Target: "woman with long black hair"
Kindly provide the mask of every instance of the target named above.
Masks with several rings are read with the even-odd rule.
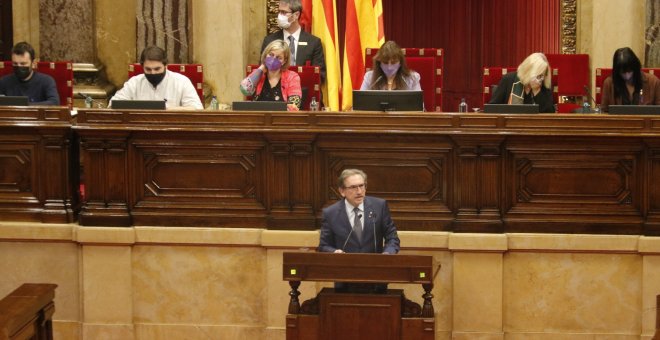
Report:
[[[612,75],[605,79],[602,90],[601,110],[608,113],[610,105],[660,105],[660,81],[655,75],[642,72],[640,60],[629,47],[624,47],[616,50],[613,57],[613,65]]]

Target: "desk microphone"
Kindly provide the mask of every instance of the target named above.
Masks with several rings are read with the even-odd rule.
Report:
[[[343,245],[341,249],[343,252],[345,248],[347,243],[355,228],[354,226],[353,226],[346,239],[346,240]],[[360,219],[362,218],[362,214],[358,214],[358,219]]]
[[[377,247],[376,232],[376,223],[375,225],[376,214],[372,213],[374,212],[372,211],[369,212],[369,217],[372,221],[373,225],[373,229],[374,247],[374,252],[376,252],[378,251]]]
[[[90,105],[89,108],[92,108],[92,104],[95,103],[97,104],[98,108],[103,108],[104,105],[106,105],[102,102],[95,100],[91,97],[91,95],[80,92],[79,91],[79,96],[83,99],[85,99],[85,103]]]
[[[596,107],[596,103],[594,98],[591,95],[589,87],[586,85],[584,85],[585,94],[586,94],[589,100],[593,103],[593,107]]]

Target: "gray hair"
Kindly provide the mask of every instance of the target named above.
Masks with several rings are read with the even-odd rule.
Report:
[[[361,170],[357,169],[346,169],[341,172],[341,173],[338,178],[338,187],[340,188],[344,188],[344,183],[345,179],[351,176],[356,175],[360,175],[364,180],[365,186],[367,183],[367,176],[365,172]]]
[[[289,5],[290,8],[292,12],[298,12],[302,13],[302,5],[301,0],[280,0],[280,2],[285,4]]]

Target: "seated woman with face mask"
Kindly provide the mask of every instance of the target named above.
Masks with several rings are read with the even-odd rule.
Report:
[[[302,93],[300,79],[299,75],[295,72],[289,70],[290,58],[290,51],[288,45],[282,40],[275,40],[266,46],[261,57],[261,65],[256,69],[247,77],[241,81],[240,86],[241,92],[247,96],[254,96],[254,101],[281,101],[288,102],[288,111],[296,111],[300,110],[302,103],[301,99]]]
[[[605,79],[602,89],[602,93],[601,108],[603,112],[609,112],[609,105],[660,105],[660,82],[656,76],[648,73],[642,72],[641,67],[641,62],[630,48],[627,47],[616,50],[613,57],[612,75]]]
[[[551,88],[551,69],[546,56],[542,53],[533,53],[526,58],[518,67],[516,72],[510,72],[503,76],[494,92],[489,104],[538,104],[540,113],[555,113]]]
[[[408,69],[402,49],[393,41],[388,41],[381,46],[373,60],[373,69],[365,73],[363,81],[360,90],[421,90],[420,83],[420,75],[416,72]]]

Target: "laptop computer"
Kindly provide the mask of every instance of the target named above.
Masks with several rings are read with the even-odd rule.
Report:
[[[232,110],[237,111],[287,111],[287,103],[280,101],[234,101],[232,104]]]
[[[358,111],[423,111],[424,107],[423,95],[423,91],[405,90],[392,91],[372,90],[353,90],[353,110]]]
[[[111,104],[113,109],[140,109],[145,110],[143,109],[156,110],[166,110],[165,100],[113,100]]]
[[[501,113],[524,114],[532,114],[539,113],[539,104],[484,104],[484,113]]]
[[[0,106],[28,106],[29,104],[29,98],[26,96],[0,96]]]
[[[660,115],[660,105],[609,105],[608,110],[608,114],[631,115]]]

